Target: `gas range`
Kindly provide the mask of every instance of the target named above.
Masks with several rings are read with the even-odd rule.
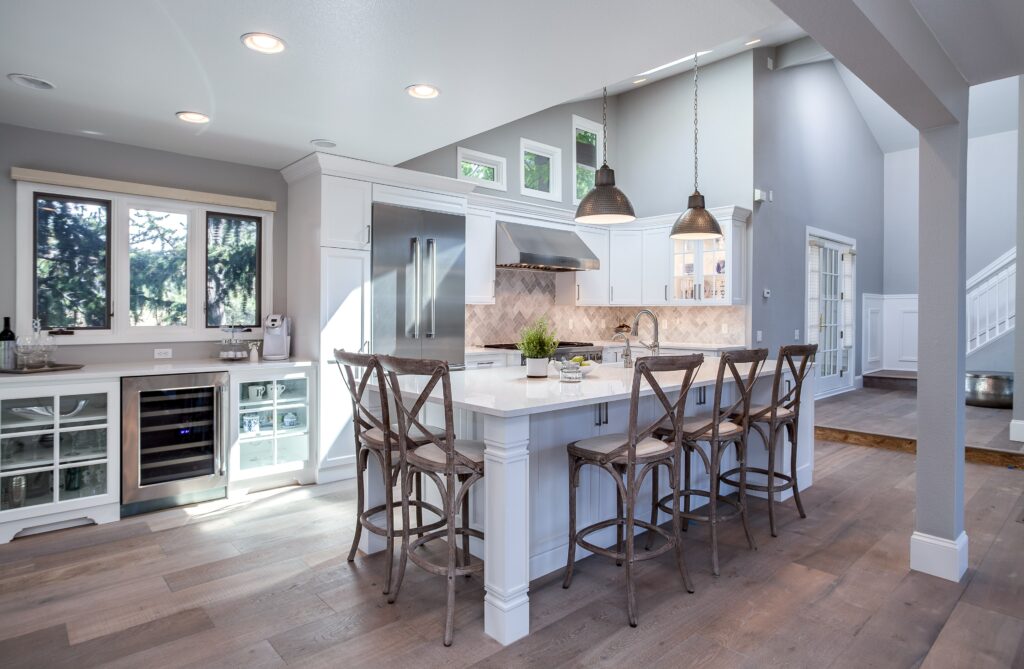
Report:
[[[602,362],[602,352],[603,348],[590,342],[559,342],[558,347],[552,357],[557,360],[566,359],[574,357],[581,356],[586,360],[598,362]],[[508,350],[517,350],[516,344],[512,343],[502,343],[500,344],[485,344],[484,348]],[[521,365],[525,365],[525,358],[521,358]]]

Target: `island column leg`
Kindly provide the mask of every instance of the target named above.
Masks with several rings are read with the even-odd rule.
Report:
[[[365,509],[369,509],[375,506],[384,504],[386,492],[380,463],[374,455],[370,454],[367,458],[367,467],[365,471],[358,475],[363,477]],[[359,549],[367,555],[386,550],[387,545],[387,539],[364,529],[360,535]],[[374,520],[384,526],[384,515],[380,515]]]
[[[529,634],[529,600],[528,593],[530,576],[529,543],[529,416],[507,418],[484,416],[485,466],[484,484],[486,493],[484,538],[485,632],[503,644],[507,645]]]

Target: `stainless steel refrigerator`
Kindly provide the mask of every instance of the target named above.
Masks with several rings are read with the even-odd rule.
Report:
[[[452,366],[463,366],[465,353],[465,216],[374,203],[372,213],[372,352],[407,357],[447,360]]]

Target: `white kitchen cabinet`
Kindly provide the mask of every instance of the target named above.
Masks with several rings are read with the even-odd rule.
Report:
[[[321,276],[324,288],[321,294],[319,371],[319,448],[317,466],[317,477],[320,482],[350,475],[355,457],[351,400],[334,359],[333,351],[337,348],[352,351],[368,350],[371,324],[370,301],[370,252],[323,248],[321,252]]]
[[[563,305],[582,306],[607,306],[609,302],[609,266],[610,262],[609,245],[609,230],[605,228],[595,228],[583,226],[576,226],[575,231],[598,259],[600,267],[596,270],[559,273],[556,278],[556,302]]]
[[[493,210],[472,207],[467,210],[466,221],[465,264],[465,296],[466,304],[495,304],[496,240],[496,218]]]
[[[228,456],[231,494],[246,491],[255,487],[262,488],[290,483],[308,484],[314,481],[310,435],[314,425],[315,380],[307,369],[278,369],[246,370],[232,373],[230,444]]]
[[[321,177],[322,196],[321,231],[320,246],[361,250],[369,250],[371,243],[371,223],[372,185],[368,182],[333,176],[325,175]]]
[[[505,353],[495,352],[497,353],[466,353],[465,360],[466,369],[478,369],[507,367],[508,357]]]
[[[671,225],[663,225],[655,227],[642,229],[642,304],[646,306],[670,305],[670,288],[672,284],[672,241],[669,236],[671,229]]]
[[[671,304],[683,306],[701,305],[705,306],[742,304],[746,302],[746,224],[750,214],[749,210],[737,207],[722,207],[709,210],[717,219],[723,231],[723,237],[716,240],[694,241],[672,240],[672,287],[670,293]]]
[[[604,346],[602,352],[602,364],[617,363],[621,363],[625,350],[624,346],[617,347],[609,346]]]
[[[642,301],[643,276],[637,266],[643,262],[643,232],[639,230],[628,230],[610,229],[609,234],[609,304],[631,306],[640,305]]]
[[[60,523],[73,523],[87,519],[100,524],[120,519],[120,381],[114,381],[13,383],[0,390],[0,543],[9,542],[19,531]]]

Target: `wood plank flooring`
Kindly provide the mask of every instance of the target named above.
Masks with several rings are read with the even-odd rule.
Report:
[[[348,666],[483,667],[633,666],[698,667],[1024,667],[1024,471],[968,464],[965,477],[966,527],[970,540],[970,568],[963,582],[952,583],[907,570],[914,501],[913,455],[831,442],[817,443],[815,485],[804,495],[809,518],[800,520],[790,502],[781,506],[779,538],[770,538],[763,501],[753,501],[753,530],[760,549],[749,551],[738,524],[726,525],[721,538],[721,577],[710,575],[706,527],[693,526],[686,536],[686,553],[697,592],[685,594],[670,554],[637,566],[639,627],[627,626],[622,568],[595,556],[579,563],[572,589],[562,590],[559,572],[531,584],[531,636],[504,648],[483,633],[482,578],[458,579],[455,645],[442,647],[444,581],[411,565],[398,603],[389,606],[382,595],[382,556],[361,556],[351,565],[344,560],[353,530],[354,487],[351,482],[263,493],[235,503],[170,510],[105,526],[80,528],[20,539],[0,547],[0,667],[21,667],[344,667]]]

